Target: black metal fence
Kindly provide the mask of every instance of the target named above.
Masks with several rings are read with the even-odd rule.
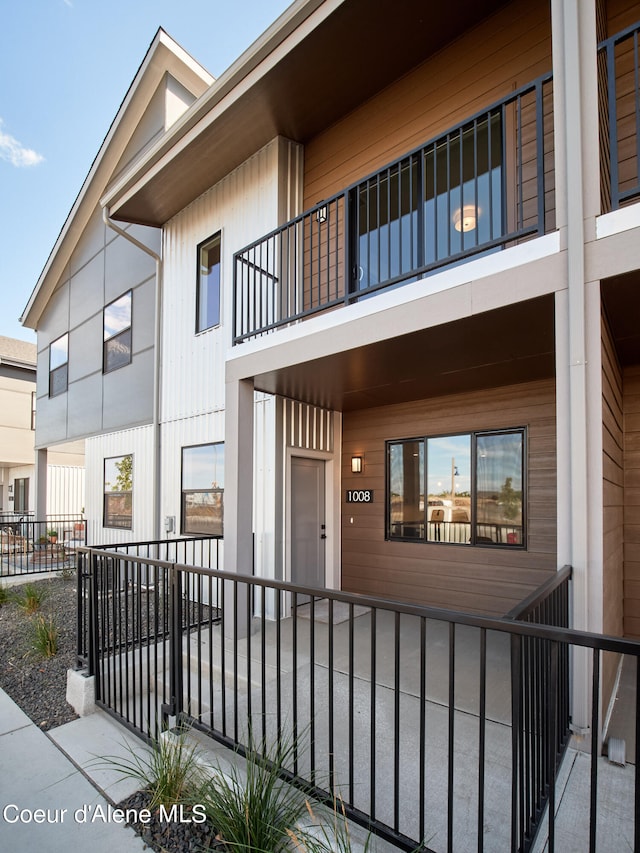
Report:
[[[7,576],[56,572],[75,567],[76,548],[86,545],[86,520],[78,515],[48,515],[45,520],[35,520],[29,515],[16,515],[3,516],[0,520],[0,576]]]
[[[258,744],[293,744],[287,778],[306,781],[322,799],[339,792],[351,817],[408,851],[421,842],[426,850],[530,850],[543,814],[548,814],[549,850],[555,849],[555,778],[569,734],[569,662],[575,649],[590,649],[594,662],[592,731],[599,733],[599,661],[603,651],[639,656],[640,644],[568,630],[569,570],[563,570],[521,612],[497,619],[421,607],[178,564],[166,560],[88,549],[79,554],[84,591],[79,600],[89,652],[83,659],[96,677],[97,701],[137,733],[150,738],[162,724],[181,719],[226,745],[245,750],[250,736]],[[595,824],[598,734],[592,756],[593,847],[596,851]]]
[[[528,237],[544,234],[555,227],[555,210],[552,76],[546,74],[371,176],[315,206],[235,255],[234,344],[324,310],[357,300],[383,288],[414,280],[433,270],[471,256],[498,250]]]
[[[604,210],[614,210],[640,196],[640,51],[639,47],[640,23],[637,23],[602,42],[599,47],[599,63],[601,114],[601,169],[603,176],[601,183]]]

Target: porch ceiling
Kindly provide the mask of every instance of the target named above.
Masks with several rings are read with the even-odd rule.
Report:
[[[547,378],[555,375],[554,302],[552,296],[545,296],[404,336],[333,354],[325,358],[301,363],[254,377],[255,388],[338,411],[348,411]]]
[[[387,85],[502,6],[507,0],[458,0],[454,16],[444,4],[427,4],[413,0],[345,0],[320,24],[290,49],[278,62],[269,66],[269,57],[286,35],[287,23],[253,54],[250,49],[238,63],[222,75],[191,111],[189,120],[161,141],[144,167],[147,174],[134,170],[109,202],[113,218],[160,226],[277,135],[304,143]],[[256,68],[256,81],[245,86],[249,74]]]
[[[627,366],[640,364],[640,327],[638,323],[638,317],[640,310],[640,270],[625,275],[614,277],[602,283],[602,298],[620,362],[623,366]]]

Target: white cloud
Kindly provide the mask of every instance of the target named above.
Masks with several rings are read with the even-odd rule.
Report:
[[[25,147],[17,140],[12,136],[4,132],[2,128],[3,122],[0,118],[0,158],[8,162],[17,167],[28,167],[37,165],[44,161],[44,157],[35,151]]]

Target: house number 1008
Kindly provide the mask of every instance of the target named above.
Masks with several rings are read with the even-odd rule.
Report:
[[[346,503],[369,503],[374,501],[374,494],[373,490],[346,490]]]

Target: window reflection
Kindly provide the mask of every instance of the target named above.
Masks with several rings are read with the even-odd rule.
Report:
[[[477,455],[476,534],[479,541],[503,541],[507,544],[523,544],[523,436],[521,432],[477,436]]]
[[[391,445],[389,451],[390,481],[390,532],[392,537],[407,538],[424,538],[425,527],[424,522],[424,441],[407,441]]]
[[[428,539],[432,541],[451,541],[466,542],[470,541],[471,503],[471,435],[459,435],[428,439],[427,443],[428,453],[427,465],[428,477]]]

